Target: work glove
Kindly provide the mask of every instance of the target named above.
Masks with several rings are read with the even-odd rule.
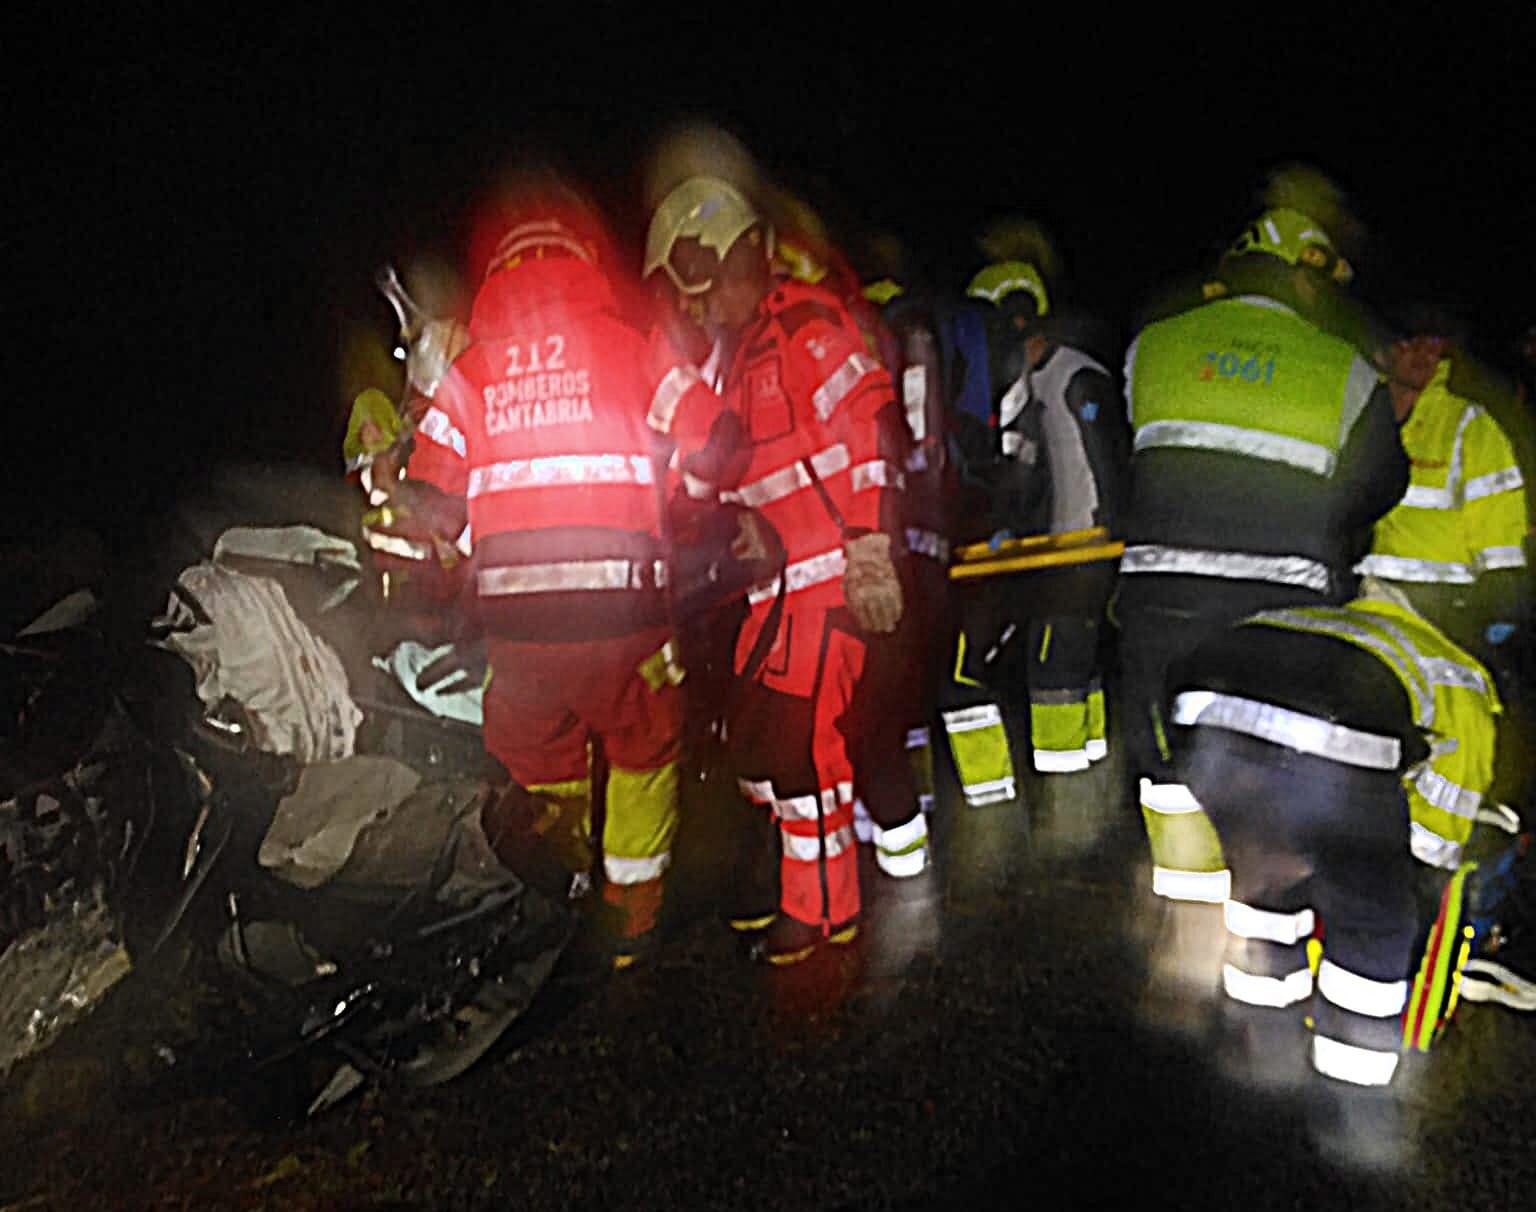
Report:
[[[891,535],[881,532],[872,532],[844,539],[846,565],[842,582],[844,598],[859,627],[866,632],[885,634],[894,631],[902,616],[903,606],[901,586],[891,554]]]

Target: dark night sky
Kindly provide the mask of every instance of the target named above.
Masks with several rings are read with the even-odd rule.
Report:
[[[949,277],[974,269],[973,233],[997,212],[1033,213],[1057,235],[1075,297],[1119,325],[1158,281],[1198,267],[1247,220],[1266,168],[1291,158],[1314,161],[1347,187],[1372,238],[1358,259],[1361,291],[1373,301],[1409,294],[1459,302],[1497,353],[1536,313],[1524,286],[1536,259],[1530,25],[1520,6],[1486,3],[1472,28],[1404,21],[1394,6],[1306,6],[1307,20],[1261,6],[1214,25],[1162,9],[1135,29],[1035,7],[1026,23],[935,35],[949,13],[866,24],[788,5],[755,28],[723,8],[700,10],[667,30],[660,5],[623,20],[571,6],[558,21],[505,8],[494,27],[433,13],[414,24],[309,17],[154,27],[137,18],[75,31],[43,18],[8,28],[13,152],[5,251],[13,390],[36,411],[12,431],[17,494],[53,486],[78,503],[85,484],[112,482],[128,507],[201,461],[244,454],[331,461],[340,423],[332,360],[343,323],[388,319],[368,285],[374,264],[441,237],[479,173],[520,148],[544,146],[571,159],[618,208],[637,196],[639,151],[662,122],[684,116],[713,117],[742,137],[771,170],[828,187],[831,208],[895,231]]]

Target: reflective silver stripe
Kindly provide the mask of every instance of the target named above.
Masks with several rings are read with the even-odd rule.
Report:
[[[1378,981],[1353,973],[1329,960],[1325,954],[1318,971],[1317,982],[1318,990],[1327,1001],[1340,1008],[1366,1017],[1377,1018],[1388,1018],[1401,1014],[1406,1006],[1408,994],[1407,980]]]
[[[1314,1035],[1312,1042],[1312,1065],[1317,1072],[1325,1076],[1362,1086],[1378,1087],[1390,1084],[1399,1060],[1399,1053],[1364,1048],[1339,1041],[1320,1035]]]
[[[1454,870],[1460,865],[1462,849],[1461,844],[1439,835],[1416,821],[1411,823],[1410,849],[1416,859],[1432,867]]]
[[[1099,761],[1106,757],[1108,752],[1107,741],[1100,739],[1090,739],[1085,746],[1085,750],[1089,757],[1090,761]]]
[[[455,542],[456,549],[465,556],[473,555],[473,535],[472,526],[467,523]]]
[[[1276,1008],[1286,1008],[1310,997],[1312,990],[1312,975],[1309,968],[1303,967],[1282,978],[1262,976],[1245,972],[1229,963],[1222,966],[1223,988],[1228,997],[1248,1005]]]
[[[1223,423],[1175,420],[1151,422],[1136,432],[1133,450],[1164,448],[1197,449],[1235,454],[1270,462],[1282,463],[1319,476],[1330,476],[1336,468],[1337,459],[1335,452],[1320,444],[1288,436]]]
[[[1123,573],[1154,573],[1209,576],[1228,579],[1261,581],[1301,586],[1321,593],[1328,590],[1330,580],[1327,568],[1319,562],[1300,556],[1264,556],[1246,553],[1168,547],[1156,545],[1127,546],[1122,556],[1119,570]]]
[[[926,471],[929,465],[927,445],[918,445],[913,448],[908,455],[905,464],[905,470],[915,473]]]
[[[1260,909],[1234,900],[1228,900],[1223,907],[1224,922],[1228,931],[1241,938],[1262,940],[1290,946],[1311,936],[1315,928],[1315,915],[1310,907],[1291,914]]]
[[[879,487],[898,489],[904,488],[904,478],[901,471],[894,465],[884,460],[872,460],[853,467],[850,472],[852,491],[856,493],[872,488]]]
[[[605,874],[610,883],[618,885],[633,885],[661,878],[670,865],[670,852],[644,858],[626,858],[605,854],[603,862]]]
[[[644,565],[628,560],[612,559],[504,566],[481,570],[477,575],[477,587],[481,596],[500,596],[555,591],[640,589],[647,587]],[[659,585],[665,582],[664,565],[657,561],[652,567],[650,585]]]
[[[1036,289],[1036,284],[1027,278],[1009,277],[990,287],[984,288],[978,287],[969,292],[975,297],[983,298],[995,304],[1007,294],[1017,290],[1025,290],[1033,294]]]
[[[1341,448],[1345,445],[1351,432],[1382,380],[1375,367],[1367,360],[1358,356],[1353,360],[1346,383],[1340,422],[1338,442]]]
[[[1143,777],[1139,785],[1139,800],[1143,808],[1165,815],[1183,815],[1201,811],[1200,804],[1186,785],[1179,783],[1154,783]]]
[[[816,862],[822,857],[822,839],[815,836],[802,836],[781,830],[782,851],[785,857],[795,861]],[[825,838],[825,852],[828,859],[836,858],[857,843],[851,826],[844,826],[828,833]]]
[[[890,854],[897,854],[924,843],[929,836],[925,818],[919,812],[913,819],[902,825],[886,830],[876,825],[873,832],[874,843],[877,847]]]
[[[1402,758],[1400,739],[1355,730],[1328,720],[1251,699],[1205,691],[1190,691],[1176,695],[1171,719],[1179,725],[1217,727],[1241,733],[1344,764],[1375,769],[1394,770]]]
[[[782,820],[817,821],[821,814],[821,806],[815,794],[774,800],[773,805],[775,815]]]
[[[854,352],[813,392],[812,402],[818,418],[824,423],[865,375],[879,368],[877,362],[868,353]]]
[[[1394,649],[1375,632],[1363,626],[1337,618],[1313,616],[1291,610],[1262,611],[1251,618],[1252,622],[1271,623],[1301,631],[1347,639],[1370,651],[1395,671],[1414,701],[1415,722],[1421,727],[1430,727],[1434,724],[1435,708],[1430,680],[1421,655],[1399,628],[1380,616],[1370,616],[1373,625],[1398,645],[1401,651]]]
[[[1230,896],[1230,871],[1198,872],[1160,867],[1153,867],[1153,893],[1174,900],[1220,904]]]
[[[369,547],[377,551],[404,559],[427,562],[435,557],[432,544],[408,540],[400,537],[368,529],[365,532],[365,539]]]
[[[1362,559],[1354,569],[1360,575],[1374,575],[1384,579],[1420,583],[1470,584],[1476,579],[1468,565],[1451,562],[1440,562],[1374,553]]]
[[[1054,690],[1029,690],[1028,699],[1032,705],[1049,706],[1082,705],[1086,703],[1090,691],[1085,687],[1076,689]]]
[[[794,593],[840,577],[845,569],[845,557],[841,547],[789,565],[783,574],[787,581],[786,593]],[[755,604],[772,600],[778,593],[775,585],[766,588],[755,590],[748,595],[750,603]]]
[[[417,432],[425,436],[438,444],[451,449],[461,458],[466,457],[466,444],[464,436],[441,409],[434,405],[427,410],[417,428]]]
[[[1497,546],[1483,549],[1474,553],[1473,566],[1479,573],[1501,569],[1524,567],[1526,562],[1523,550],[1517,546]]]
[[[685,471],[683,475],[684,486],[688,497],[694,500],[713,500],[717,498],[717,490],[715,485]]]
[[[776,798],[772,782],[767,780],[757,781],[738,779],[738,787],[743,797],[754,803],[761,804],[768,804],[773,802]]]
[[[1413,781],[1414,788],[1431,806],[1464,819],[1475,821],[1482,798],[1481,794],[1463,787],[1436,771],[1426,763],[1422,765]]]
[[[1002,779],[965,784],[962,789],[967,802],[973,806],[981,806],[1014,798],[1015,794],[1015,781],[1011,776]]]
[[[1523,477],[1518,467],[1510,467],[1499,471],[1486,474],[1467,481],[1462,491],[1463,500],[1470,501],[1520,488],[1524,485]]]
[[[946,730],[950,735],[1001,725],[1003,721],[1000,709],[996,704],[984,704],[968,708],[943,712],[943,718]]]
[[[654,483],[654,473],[649,457],[634,455],[606,454],[602,455],[568,455],[506,461],[472,469],[469,477],[467,495],[471,498],[494,492],[561,485],[618,484],[647,485]]]
[[[798,490],[810,487],[813,480],[801,461],[797,461],[734,490],[722,493],[722,499],[758,508],[791,495]],[[851,457],[845,445],[839,443],[810,455],[810,462],[818,477],[825,479],[850,467]]]
[[[1453,493],[1447,489],[1421,485],[1410,485],[1398,505],[1423,509],[1454,510],[1457,504]]]
[[[1036,747],[1032,755],[1032,763],[1036,771],[1042,773],[1069,773],[1082,771],[1089,768],[1091,761],[1086,747],[1069,750],[1049,750]]]
[[[1459,687],[1479,693],[1486,693],[1487,689],[1484,677],[1478,670],[1451,660],[1442,658],[1422,658],[1419,663],[1432,685]]]
[[[949,562],[951,548],[947,539],[935,532],[917,527],[908,527],[905,532],[906,543],[909,551],[943,563]]]
[[[923,747],[930,744],[930,730],[926,725],[920,727],[909,729],[906,735],[905,748],[910,749]]]
[[[677,406],[685,394],[694,386],[703,382],[698,370],[690,364],[679,364],[670,369],[654,392],[648,413],[647,420],[651,428],[663,434],[671,433]]]

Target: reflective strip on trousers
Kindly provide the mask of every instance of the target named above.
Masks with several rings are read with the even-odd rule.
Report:
[[[818,419],[824,424],[845,398],[853,391],[864,376],[878,369],[879,365],[874,358],[864,352],[854,352],[813,391],[812,400]]]
[[[926,725],[908,730],[905,741],[905,748],[910,750],[927,746],[931,743],[930,730]]]
[[[1274,556],[1149,545],[1127,546],[1122,556],[1119,571],[1124,574],[1164,574],[1208,576],[1225,579],[1260,581],[1298,586],[1322,593],[1329,591],[1330,575],[1326,566],[1315,560],[1298,556]]]
[[[1315,928],[1315,915],[1310,907],[1290,914],[1259,909],[1234,900],[1228,900],[1223,909],[1224,922],[1228,931],[1239,938],[1266,941],[1288,946],[1293,945],[1311,936]]]
[[[1336,465],[1336,453],[1325,446],[1293,437],[1221,423],[1173,420],[1152,422],[1137,430],[1134,441],[1134,451],[1157,448],[1197,449],[1236,454],[1265,461],[1282,463],[1322,477],[1332,475]]]
[[[824,814],[829,815],[837,810],[838,805],[852,804],[854,798],[852,784],[848,782],[840,782],[835,789],[827,789],[818,793],[786,799],[775,799],[771,802],[777,819],[788,821],[816,821]]]
[[[426,437],[439,445],[449,448],[462,459],[466,456],[466,443],[463,435],[440,408],[434,405],[427,409],[415,432]]]
[[[1200,804],[1186,785],[1179,783],[1153,783],[1149,778],[1140,778],[1139,796],[1142,807],[1161,814],[1170,815],[1198,812],[1202,811]]]
[[[557,486],[624,485],[651,485],[654,481],[654,471],[649,457],[637,455],[602,454],[598,455],[566,455],[504,461],[472,469],[468,480],[467,495],[470,499],[496,492]]]
[[[1405,978],[1394,981],[1378,981],[1350,972],[1324,957],[1319,968],[1317,979],[1318,990],[1327,1001],[1343,1010],[1366,1017],[1379,1019],[1395,1017],[1401,1014],[1406,1006],[1408,994],[1408,982]]]
[[[781,831],[782,850],[785,857],[795,861],[813,863],[820,861],[822,854],[822,839],[815,836],[804,836]],[[826,834],[826,855],[828,859],[836,858],[857,843],[851,825],[841,827]]]
[[[1209,872],[1179,870],[1153,866],[1153,893],[1174,900],[1219,904],[1230,896],[1230,872],[1225,869]]]
[[[1222,969],[1223,988],[1228,997],[1248,1005],[1283,1009],[1311,997],[1313,983],[1311,969],[1305,966],[1283,977],[1268,977],[1245,972],[1227,962]]]
[[[477,590],[482,597],[506,596],[542,592],[640,589],[665,585],[666,567],[660,560],[648,565],[624,559],[612,559],[506,566],[484,569],[477,573]]]
[[[1470,567],[1462,563],[1433,561],[1381,554],[1369,554],[1356,564],[1355,571],[1362,575],[1373,575],[1383,579],[1428,584],[1470,584],[1476,579]]]
[[[800,490],[811,486],[812,480],[802,461],[796,461],[756,480],[721,494],[722,500],[758,508],[787,497]],[[845,444],[838,443],[810,455],[810,462],[818,477],[824,480],[848,468],[852,459]]]
[[[876,849],[877,864],[886,874],[898,877],[907,877],[919,874],[927,866],[928,850],[928,830],[925,818],[920,811],[912,820],[891,830],[883,830],[878,825],[873,828],[873,839]]]
[[[1395,1073],[1399,1058],[1398,1053],[1381,1051],[1356,1046],[1316,1034],[1312,1041],[1312,1063],[1315,1070],[1323,1075],[1362,1086],[1377,1087],[1388,1085]]]
[[[1090,764],[1086,747],[1090,731],[1089,708],[1086,689],[1062,691],[1032,691],[1029,696],[1034,769],[1043,772],[1071,772],[1086,769]]]
[[[621,885],[637,884],[660,878],[670,866],[670,852],[645,858],[625,858],[606,854],[603,860],[605,876],[610,883]]]
[[[664,434],[670,434],[678,404],[686,393],[695,385],[703,381],[698,369],[689,363],[672,366],[654,392],[646,420],[652,429]]]
[[[743,797],[755,804],[764,805],[771,804],[776,798],[772,782],[767,780],[757,781],[738,779],[738,787]]]
[[[943,717],[952,753],[966,799],[973,807],[1014,798],[1016,787],[1007,734],[1000,709],[994,703],[944,713]]]
[[[852,467],[850,473],[852,491],[856,493],[878,487],[898,489],[904,488],[905,481],[901,471],[892,464],[882,460],[872,460]]]
[[[843,551],[840,547],[789,565],[784,571],[786,595],[836,579],[844,573],[846,562]],[[773,600],[778,594],[778,581],[771,586],[753,591],[748,595],[750,603],[754,605]]]
[[[1204,691],[1187,691],[1175,696],[1171,720],[1178,725],[1215,727],[1237,732],[1347,765],[1384,770],[1396,769],[1402,757],[1399,738],[1361,732],[1317,717],[1244,697]]]

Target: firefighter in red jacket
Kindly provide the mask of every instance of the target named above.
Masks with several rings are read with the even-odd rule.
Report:
[[[894,494],[900,485],[900,454],[891,445],[900,425],[889,377],[870,353],[856,325],[836,297],[816,287],[774,277],[771,228],[740,192],[724,180],[694,176],[677,187],[658,206],[647,237],[646,273],[665,272],[679,292],[703,299],[708,324],[731,337],[721,398],[691,387],[652,412],[653,422],[674,437],[683,484],[699,510],[719,499],[756,509],[783,541],[787,563],[779,579],[751,590],[749,614],[737,640],[728,740],[742,792],[752,803],[770,810],[779,830],[778,913],[771,916],[771,886],[751,882],[754,856],[746,845],[738,889],[743,898],[734,926],[768,925],[754,951],[774,965],[798,962],[823,943],[844,944],[856,936],[859,907],[848,711],[865,662],[866,636],[892,632],[902,612]],[[912,821],[902,823],[915,845],[926,844],[926,827],[914,804]]]
[[[603,899],[610,908],[615,967],[627,967],[653,937],[677,822],[681,694],[665,600],[666,564],[647,410],[651,395],[642,336],[614,313],[621,294],[600,254],[607,247],[587,208],[558,193],[503,210],[507,225],[490,255],[469,323],[471,343],[446,373],[419,425],[409,471],[417,509],[436,513],[438,533],[455,534],[466,519],[473,546],[473,595],[492,673],[485,699],[485,744],[542,813],[538,830],[579,870],[590,861],[592,746],[600,744],[608,769],[602,849]]]

